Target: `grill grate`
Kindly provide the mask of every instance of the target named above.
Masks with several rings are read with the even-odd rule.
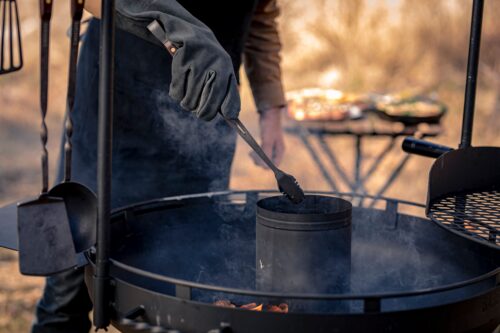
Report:
[[[493,245],[500,246],[500,191],[492,190],[494,191],[488,191],[465,193],[445,197],[437,200],[431,204],[428,215],[433,221],[443,225],[450,229],[464,234],[482,242],[486,242]]]

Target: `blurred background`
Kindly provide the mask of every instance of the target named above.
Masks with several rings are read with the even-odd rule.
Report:
[[[332,88],[359,94],[408,92],[432,94],[448,105],[448,112],[442,122],[444,133],[432,141],[456,147],[459,140],[469,33],[471,1],[457,0],[306,0],[280,0],[282,11],[280,26],[283,45],[283,68],[285,87],[290,90],[312,87]],[[39,62],[39,23],[37,2],[19,0],[25,64],[22,71],[0,76],[0,206],[37,193],[40,187],[39,100],[38,96]],[[485,9],[473,145],[500,145],[500,31],[496,17],[500,9],[500,1],[486,1]],[[43,279],[24,277],[18,273],[17,254],[0,249],[0,332],[27,332],[33,317],[33,308],[43,285]],[[49,108],[48,115],[50,164],[53,176],[56,163],[65,107],[69,39],[65,36],[69,25],[69,2],[55,1],[52,28]],[[282,166],[296,177],[304,188],[310,190],[329,190],[329,186],[319,174],[319,170],[297,138],[287,135],[286,140],[288,151]],[[389,190],[387,196],[419,202],[425,202],[428,170],[434,160],[413,156],[400,176]],[[248,156],[250,150],[240,141],[233,165],[231,187],[235,189],[274,189],[275,181],[272,173],[256,167]],[[349,173],[353,170],[354,154],[352,137],[337,136],[327,141],[335,151],[341,153],[341,163]],[[247,83],[243,82],[243,120],[257,136],[257,116]],[[379,168],[378,176],[371,179],[367,186],[369,192],[381,185],[390,169],[397,164],[403,153],[396,150]],[[369,164],[381,150],[385,139],[373,139],[363,147],[363,157]]]

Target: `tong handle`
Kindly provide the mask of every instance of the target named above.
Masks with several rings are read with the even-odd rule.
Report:
[[[412,137],[406,137],[402,144],[402,148],[405,152],[431,158],[438,158],[443,154],[452,150],[452,148],[441,145]]]
[[[148,26],[148,29],[164,46],[170,54],[173,57],[178,49],[178,47],[171,42],[171,41],[166,38],[164,29],[161,25],[157,20],[153,20]]]
[[[247,143],[259,156],[268,166],[272,171],[276,174],[281,172],[274,164],[265,153],[260,146],[253,137],[243,124],[238,118],[234,119],[227,118],[223,114],[219,112],[220,114],[232,128],[234,128],[238,133]]]

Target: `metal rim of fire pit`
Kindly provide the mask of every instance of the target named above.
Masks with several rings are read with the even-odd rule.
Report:
[[[358,294],[351,295],[347,294],[328,294],[290,293],[264,292],[204,284],[181,279],[173,278],[150,272],[125,264],[110,258],[110,262],[115,266],[125,271],[160,282],[170,283],[175,285],[177,289],[191,288],[209,291],[224,292],[222,293],[259,297],[275,298],[319,300],[363,300],[367,303],[373,304],[378,303],[383,299],[400,298],[433,294],[452,290],[481,283],[496,276],[500,281],[500,267],[483,275],[464,281],[435,288],[430,288],[405,292]],[[94,268],[95,266],[94,261],[88,260]]]
[[[111,266],[115,266],[120,269],[138,276],[164,283],[175,285],[177,296],[181,295],[190,294],[190,290],[194,289],[257,297],[316,300],[364,300],[364,309],[380,309],[381,300],[435,294],[479,284],[496,277],[496,285],[500,285],[500,267],[471,279],[434,288],[430,288],[401,292],[372,293],[368,294],[321,294],[265,292],[235,288],[199,283],[170,277],[140,269],[110,258]],[[163,198],[146,201],[113,210],[112,215],[115,216],[125,209],[136,209],[134,213],[147,212],[162,204],[193,199],[209,198],[225,195],[253,195],[258,196],[259,194],[274,195],[279,194],[273,190],[254,191],[225,191]],[[338,193],[315,191],[308,194],[333,195],[341,197],[362,198],[381,200],[397,212],[398,205],[404,205],[425,208],[424,204],[384,197],[378,197],[353,193]],[[89,264],[95,269],[95,260],[88,255]]]
[[[244,220],[250,218],[254,213],[256,203],[259,199],[278,194],[274,191],[223,191],[157,199],[134,204],[114,210],[111,221],[117,252],[111,256],[109,263],[109,298],[108,308],[112,325],[125,333],[147,332],[152,333],[227,333],[234,332],[249,333],[258,331],[265,333],[282,332],[299,333],[313,331],[365,332],[369,330],[384,332],[402,331],[413,332],[431,331],[440,332],[491,332],[500,322],[500,269],[499,265],[500,253],[435,227],[422,213],[407,214],[404,207],[423,209],[424,205],[408,201],[382,198],[379,209],[356,207],[355,211],[362,216],[374,214],[379,217],[369,221],[378,226],[381,219],[388,219],[381,226],[391,234],[393,230],[421,230],[434,231],[438,239],[447,240],[459,247],[458,253],[476,253],[485,259],[480,270],[464,261],[448,256],[448,260],[453,260],[470,272],[458,279],[448,279],[439,284],[424,285],[409,289],[384,290],[368,289],[343,295],[334,291],[328,294],[298,293],[266,292],[262,290],[247,288],[245,284],[232,286],[217,279],[204,281],[190,279],[192,275],[175,277],[175,271],[156,270],[143,264],[149,254],[146,248],[136,247],[135,259],[130,262],[124,254],[131,253],[128,247],[143,241],[148,229],[159,234],[167,232],[171,225],[168,221],[165,228],[156,228],[158,217],[189,213],[192,207],[204,207],[215,205],[217,211],[224,216],[227,207],[235,207]],[[289,311],[286,315],[267,311],[251,311],[214,305],[212,295],[217,295],[238,304],[246,304],[244,300],[261,300],[273,304],[282,300],[290,306],[297,304],[311,304],[315,306],[327,306],[328,310]],[[86,266],[85,279],[90,295],[94,295],[99,285],[94,277],[97,267],[94,252],[90,250],[87,254],[90,264]],[[316,192],[309,193],[349,198],[374,198],[369,196],[348,193]],[[160,237],[150,244],[155,249],[156,240],[170,242]],[[445,250],[439,242],[435,251]],[[449,317],[457,318],[450,322]],[[424,235],[424,247],[427,242]]]
[[[258,223],[272,228],[279,229],[302,231],[313,230],[326,230],[343,228],[351,224],[352,206],[351,202],[340,198],[330,196],[318,195],[308,195],[300,205],[303,208],[298,208],[297,205],[290,204],[287,199],[280,195],[278,196],[267,197],[258,201],[256,205],[256,214],[259,216]],[[311,207],[316,210],[321,207],[324,212],[311,211]],[[326,211],[325,207],[332,207]]]

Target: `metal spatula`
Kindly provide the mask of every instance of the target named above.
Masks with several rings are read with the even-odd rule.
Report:
[[[72,238],[65,205],[62,198],[53,197],[48,195],[48,153],[46,146],[48,136],[45,121],[47,109],[50,22],[52,5],[52,0],[40,0],[41,26],[41,52],[40,95],[42,122],[41,128],[42,156],[42,190],[40,195],[37,199],[18,204],[18,221],[19,255],[20,270],[22,274],[46,276],[65,270],[77,264],[76,254]]]
[[[14,0],[0,0],[0,34],[1,32],[0,41],[0,74],[4,74],[16,71],[22,68],[23,64],[23,60],[21,40],[20,23],[17,2]]]

